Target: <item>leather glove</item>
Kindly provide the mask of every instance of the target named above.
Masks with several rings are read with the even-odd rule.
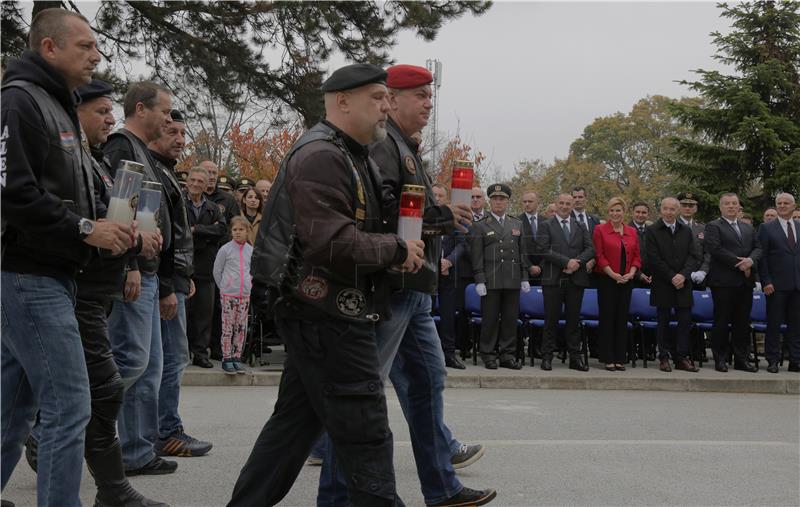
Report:
[[[522,281],[521,284],[521,288],[522,292],[527,293],[529,292],[531,288],[530,285],[529,281]]]
[[[702,271],[695,271],[697,272],[692,272],[690,276],[692,281],[699,284],[703,282],[707,274],[706,272]]]
[[[487,295],[487,291],[486,284],[482,283],[478,283],[475,287],[477,294],[481,297],[483,297]]]

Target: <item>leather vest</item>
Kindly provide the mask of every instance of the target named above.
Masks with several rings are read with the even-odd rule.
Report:
[[[328,142],[338,147],[349,162],[353,175],[351,188],[356,189],[355,195],[363,195],[364,203],[355,198],[356,228],[365,232],[381,233],[381,210],[379,196],[373,184],[377,177],[377,169],[370,159],[368,170],[372,175],[363,173],[358,167],[343,141],[334,129],[320,122],[301,136],[283,160],[266,202],[251,261],[251,272],[255,280],[270,288],[270,298],[278,298],[277,306],[285,305],[291,310],[294,303],[310,306],[324,314],[338,319],[355,322],[377,321],[385,313],[376,307],[375,282],[376,275],[369,275],[350,277],[321,266],[313,265],[303,259],[298,245],[294,213],[288,193],[285,189],[288,163],[299,149],[313,142]]]
[[[3,90],[13,87],[21,89],[30,95],[38,107],[47,128],[49,143],[48,156],[44,165],[47,169],[36,175],[39,184],[50,193],[59,197],[68,209],[79,216],[90,219],[95,219],[94,190],[92,159],[84,150],[81,143],[81,135],[73,121],[58,101],[41,87],[33,83],[21,80],[15,80],[2,85]],[[84,266],[91,258],[92,248],[81,242],[81,247],[76,249],[71,244],[68,250],[50,246],[47,250],[59,256],[68,258]],[[30,248],[36,251],[40,250],[42,237],[27,237],[23,231],[13,231],[13,239],[8,237],[4,229],[3,240],[9,240],[24,248]]]
[[[425,265],[416,273],[402,273],[391,270],[387,272],[390,285],[396,289],[410,289],[432,294],[436,292],[438,283],[439,266],[442,250],[441,234],[426,234],[424,227],[422,237],[425,244]],[[425,208],[437,205],[434,196],[430,179],[424,169],[417,153],[413,152],[404,139],[403,135],[392,122],[387,122],[387,134],[398,148],[400,164],[399,170],[401,175],[401,188],[395,190],[398,194],[394,196],[399,201],[403,185],[416,185],[425,187]],[[398,216],[390,218],[387,222],[388,228],[385,232],[396,232]],[[413,165],[414,169],[413,173],[408,169],[408,165]]]
[[[132,147],[136,162],[143,164],[144,168],[144,180],[159,183],[163,183],[158,174],[158,170],[155,165],[155,162],[147,151],[143,146],[141,140],[132,133],[126,129],[122,128],[112,134],[109,138],[120,135],[126,138]],[[171,247],[172,235],[170,215],[171,204],[166,191],[162,190],[160,205],[156,218],[156,222],[161,232],[163,239],[162,251],[165,251]],[[140,271],[147,273],[157,273],[160,262],[160,256],[157,255],[154,259],[147,259],[140,256],[138,262]]]
[[[160,171],[162,177],[161,180],[164,185],[164,194],[168,199],[170,206],[174,270],[178,274],[187,280],[193,273],[193,241],[185,202],[183,196],[181,187],[171,169],[159,161],[155,160],[156,169]]]

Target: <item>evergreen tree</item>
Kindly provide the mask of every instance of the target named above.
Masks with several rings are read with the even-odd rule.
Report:
[[[715,202],[720,193],[733,191],[756,210],[763,209],[778,191],[797,193],[800,189],[800,37],[800,2],[758,1],[731,5],[720,4],[721,16],[732,19],[732,32],[724,35],[718,32],[711,33],[718,51],[714,58],[730,66],[735,71],[731,76],[716,71],[698,70],[699,81],[681,81],[700,94],[704,100],[701,104],[675,103],[671,108],[676,117],[696,135],[691,138],[672,138],[678,154],[670,160],[671,167],[693,183],[693,190],[708,202]]]

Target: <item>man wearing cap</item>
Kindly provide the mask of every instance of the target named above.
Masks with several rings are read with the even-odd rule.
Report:
[[[213,445],[196,439],[184,432],[182,421],[178,413],[180,386],[183,372],[189,362],[189,352],[186,328],[186,300],[194,294],[194,286],[191,276],[193,272],[193,239],[182,189],[175,175],[175,166],[185,147],[185,121],[182,113],[174,108],[171,112],[171,122],[164,128],[160,137],[149,143],[149,150],[156,163],[165,196],[168,200],[172,233],[171,247],[162,253],[161,264],[159,271],[159,289],[163,358],[163,368],[158,403],[159,416],[158,441],[154,443],[158,454],[186,457],[205,455]]]
[[[426,127],[431,107],[431,74],[426,68],[410,65],[396,65],[387,69],[387,86],[389,90],[389,118],[386,124],[387,138],[370,146],[370,155],[379,168],[382,181],[385,232],[396,232],[400,211],[400,198],[405,185],[413,185],[425,192],[422,239],[425,245],[425,265],[414,274],[389,271],[389,282],[393,290],[390,307],[391,319],[379,322],[376,327],[378,360],[382,380],[390,378],[409,426],[414,454],[423,494],[427,505],[483,505],[495,496],[494,490],[477,491],[464,487],[455,476],[454,467],[461,467],[476,461],[483,453],[483,447],[462,445],[456,440],[444,422],[444,401],[442,395],[446,378],[445,361],[440,340],[431,313],[431,294],[436,293],[441,255],[441,235],[452,232],[460,224],[463,233],[471,222],[471,214],[466,206],[437,205],[430,180],[418,155],[419,143],[410,136]],[[338,450],[335,445],[328,447],[321,476],[320,498],[323,505],[345,505],[347,500],[336,496],[345,489],[329,482]]]
[[[558,196],[555,215],[540,225],[537,237],[537,245],[542,258],[542,286],[545,314],[545,325],[543,331],[542,356],[541,369],[547,371],[552,370],[552,358],[556,345],[556,336],[563,309],[566,342],[569,355],[569,368],[585,372],[589,369],[581,357],[580,312],[584,290],[589,284],[589,274],[586,269],[587,264],[595,259],[595,251],[591,236],[587,228],[581,225],[571,213],[573,205],[573,196],[568,193],[563,193]]]
[[[525,292],[531,291],[528,276],[530,264],[522,239],[522,222],[516,217],[506,214],[511,193],[510,186],[503,184],[489,185],[487,191],[490,201],[490,214],[473,226],[470,238],[471,257],[477,292],[481,299],[481,309],[482,319],[480,341],[480,353],[486,369],[495,369],[499,367],[519,370],[522,366],[521,360],[516,357],[517,319],[519,312],[520,289]]]
[[[242,178],[237,182],[236,187],[236,197],[240,200],[246,191],[251,188],[254,188],[254,181],[247,178]]]
[[[690,228],[693,234],[697,258],[702,260],[690,277],[696,290],[704,290],[706,277],[709,271],[711,262],[710,253],[706,251],[704,245],[705,225],[694,218],[698,210],[697,194],[690,192],[682,192],[677,195],[680,207],[679,221]],[[707,360],[705,345],[705,332],[697,328],[692,328],[690,332],[691,340],[690,344],[692,359],[703,362]]]
[[[275,505],[287,494],[321,432],[326,430],[336,450],[339,463],[346,477],[349,497],[354,505],[404,505],[397,494],[392,460],[393,448],[375,338],[375,322],[387,317],[389,288],[382,279],[389,267],[411,272],[419,271],[424,261],[422,241],[404,241],[395,234],[381,232],[381,194],[377,169],[369,157],[368,145],[385,137],[388,106],[385,70],[369,64],[352,64],[336,70],[323,84],[326,118],[299,138],[282,162],[256,241],[251,267],[255,281],[280,296],[274,308],[278,329],[286,344],[287,354],[275,411],[262,430],[234,488],[229,506]]]
[[[137,258],[139,271],[129,271],[127,283],[140,281],[139,297],[114,302],[108,323],[110,339],[116,362],[126,389],[118,425],[127,475],[173,473],[177,467],[177,463],[163,460],[154,454],[153,443],[158,439],[158,395],[163,364],[160,324],[160,290],[158,274],[162,268],[160,255],[153,259]],[[159,169],[146,144],[161,136],[162,129],[170,122],[171,96],[166,87],[147,81],[132,84],[124,98],[125,126],[109,136],[103,150],[111,164],[112,171],[116,172],[121,160],[130,160],[143,164],[144,181],[160,183]],[[163,238],[162,253],[172,248],[172,235],[169,203],[162,189],[157,222]]]

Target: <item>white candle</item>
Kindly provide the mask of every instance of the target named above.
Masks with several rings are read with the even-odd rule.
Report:
[[[417,217],[408,217],[400,216],[398,222],[398,236],[407,241],[412,240],[420,240],[422,235],[422,219]]]
[[[456,205],[465,205],[469,207],[471,203],[471,189],[465,189],[451,188],[451,204]]]
[[[134,216],[134,209],[132,208],[128,199],[117,197],[111,197],[106,217],[109,221],[121,224],[129,225],[133,222]]]
[[[154,212],[139,210],[136,215],[137,227],[138,231],[155,232],[157,228]]]

